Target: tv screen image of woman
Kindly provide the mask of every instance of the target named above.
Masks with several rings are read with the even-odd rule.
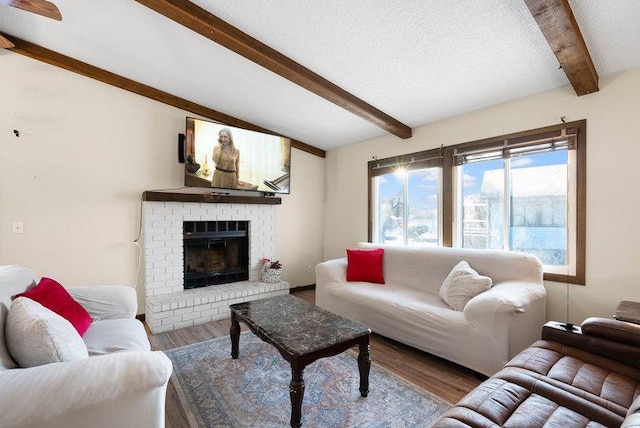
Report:
[[[184,173],[186,186],[215,188],[219,189],[256,191],[268,193],[290,193],[290,175],[291,139],[282,136],[235,127],[212,121],[187,117],[186,122],[185,156],[187,160]],[[208,169],[206,165],[204,159],[208,160]],[[193,160],[201,161],[201,165]]]
[[[219,188],[238,189],[239,169],[239,161],[240,153],[235,147],[233,140],[233,136],[231,132],[228,128],[223,128],[218,133],[218,145],[214,146],[212,159],[215,165],[215,169],[213,174],[211,186]]]

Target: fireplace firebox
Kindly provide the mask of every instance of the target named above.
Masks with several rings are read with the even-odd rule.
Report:
[[[248,221],[184,221],[183,226],[184,270],[184,288],[188,289],[232,282],[248,280],[249,276],[248,263],[249,248]]]

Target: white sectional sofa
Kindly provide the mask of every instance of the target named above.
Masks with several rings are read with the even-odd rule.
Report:
[[[76,287],[68,289],[73,299],[88,311],[92,321],[86,333],[76,340],[86,343],[86,358],[50,363],[24,368],[18,365],[7,345],[8,314],[12,304],[12,297],[38,283],[38,279],[31,270],[18,266],[0,266],[0,427],[46,427],[50,428],[77,427],[117,427],[164,428],[166,388],[172,372],[172,362],[161,352],[152,352],[143,324],[136,319],[137,301],[135,290],[131,287],[117,286]],[[64,349],[66,336],[57,336],[57,349]],[[26,337],[24,341],[29,348],[27,354],[37,352],[31,346],[32,339]],[[28,334],[40,328],[41,324],[29,324]]]
[[[384,284],[346,281],[347,258],[329,260],[316,266],[316,305],[369,326],[374,332],[451,361],[486,375],[492,375],[504,366],[507,361],[538,339],[546,318],[546,293],[543,283],[541,262],[535,257],[524,253],[445,248],[424,248],[360,243],[355,248],[384,248],[383,265]],[[439,295],[441,286],[453,268],[464,259],[479,273],[492,279],[492,287],[472,298],[461,311],[453,310]]]

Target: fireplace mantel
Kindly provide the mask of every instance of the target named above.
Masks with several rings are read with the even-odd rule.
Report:
[[[281,197],[254,196],[234,195],[222,193],[216,193],[209,189],[188,187],[183,188],[160,190],[148,190],[143,192],[142,201],[165,202],[185,202],[208,203],[230,203],[253,204],[278,205],[281,204]]]

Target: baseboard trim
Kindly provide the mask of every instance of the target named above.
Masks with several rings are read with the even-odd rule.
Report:
[[[294,287],[290,288],[290,293],[292,292],[308,290],[314,289],[316,288],[316,284],[309,284],[311,285],[307,285],[296,287]]]

